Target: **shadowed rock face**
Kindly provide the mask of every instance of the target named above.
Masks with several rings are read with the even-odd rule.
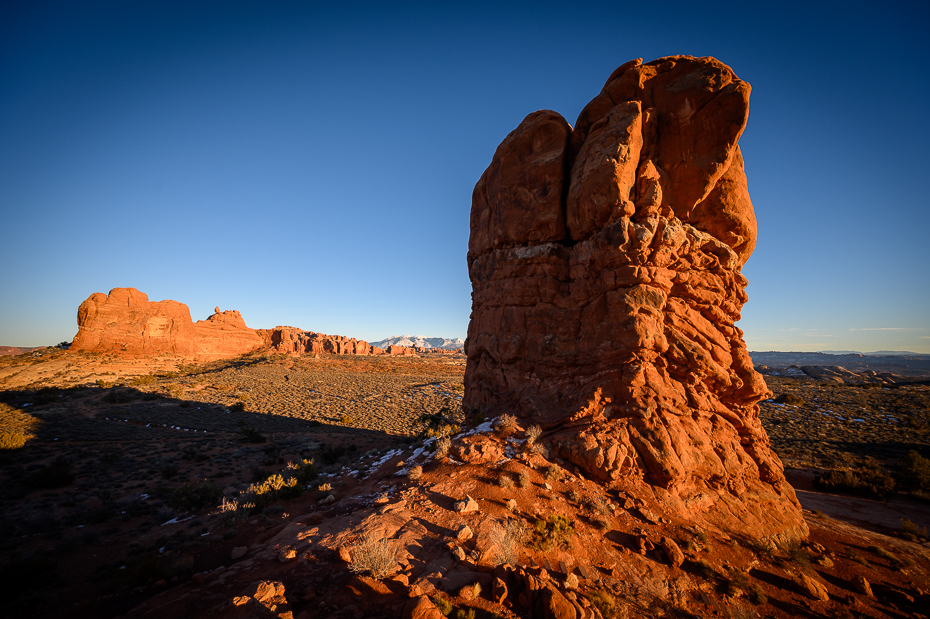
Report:
[[[741,269],[755,245],[756,227],[738,142],[748,117],[749,85],[716,59],[675,56],[643,64],[638,59],[617,69],[599,94],[582,110],[574,129],[555,111],[531,113],[502,143],[474,189],[468,262],[473,289],[472,314],[468,332],[464,408],[490,415],[512,413],[543,426],[560,455],[603,482],[654,494],[659,508],[671,515],[706,521],[726,529],[760,535],[795,537],[807,535],[800,508],[760,423],[758,403],[768,390],[753,367],[736,323],[746,299]]]

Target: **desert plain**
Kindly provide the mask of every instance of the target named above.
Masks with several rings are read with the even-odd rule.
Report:
[[[168,357],[139,359],[47,348],[0,358],[2,433],[23,433],[30,438],[21,449],[3,451],[0,470],[4,607],[9,616],[118,617],[164,592],[194,590],[230,564],[234,549],[246,547],[253,556],[299,517],[334,523],[402,499],[409,478],[397,475],[400,462],[422,446],[435,415],[464,429],[480,420],[465,420],[460,406],[465,359],[462,354],[377,357],[346,355],[301,356],[258,353],[202,364]],[[795,368],[763,368],[772,396],[761,404],[761,418],[803,506],[812,537],[791,556],[754,547],[751,540],[714,539],[697,530],[683,541],[686,577],[709,584],[706,599],[697,599],[709,616],[735,616],[739,608],[757,608],[763,616],[841,616],[846,607],[853,616],[919,616],[928,592],[930,505],[923,498],[894,493],[883,501],[815,490],[811,478],[832,467],[849,469],[857,458],[873,457],[889,471],[909,450],[930,448],[930,387],[926,377],[909,376],[900,383],[823,382]],[[458,476],[469,477],[467,493],[506,515],[509,497],[531,518],[568,508],[577,535],[595,535],[639,558],[636,531],[649,524],[623,510],[621,497],[586,495],[582,478],[555,478],[537,455],[514,457],[488,471],[465,471],[472,467],[434,460],[423,464],[433,490],[410,507],[421,521],[454,530],[454,512],[440,491]],[[193,509],[178,502],[178,490],[208,481],[229,501],[245,494],[248,487],[309,458],[321,474],[300,497],[275,502],[241,520],[232,520],[212,503]],[[343,562],[341,572],[313,580],[286,604],[294,616],[356,616],[364,606],[351,603],[367,577],[353,574]],[[839,610],[832,613],[807,609],[810,600],[791,579],[799,565],[820,574]],[[632,616],[677,612],[641,595],[616,604]],[[874,597],[862,596],[854,584],[858,575],[870,581]],[[611,574],[603,565],[586,568],[595,582]],[[731,578],[737,565],[745,569],[749,582]],[[379,616],[396,616],[402,604],[397,602]],[[460,606],[482,610],[481,597]],[[530,473],[526,489],[519,488],[521,472]],[[332,493],[336,502],[320,504]]]

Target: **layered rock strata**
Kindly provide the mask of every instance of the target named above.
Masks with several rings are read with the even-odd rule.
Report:
[[[71,346],[71,350],[139,356],[165,354],[202,360],[210,360],[232,357],[260,349],[289,354],[341,354],[364,355],[377,354],[410,355],[416,351],[407,347],[393,346],[388,352],[371,346],[365,341],[338,335],[329,335],[282,326],[271,329],[250,329],[239,312],[234,310],[221,311],[217,306],[213,315],[202,321],[193,322],[188,307],[182,303],[170,300],[150,302],[146,294],[134,288],[115,288],[108,294],[94,293],[80,305],[77,316],[79,330]]]
[[[762,377],[754,370],[736,321],[747,298],[741,268],[755,247],[756,224],[738,142],[747,122],[750,87],[717,59],[675,56],[646,63],[636,60],[619,67],[571,127],[556,111],[533,112],[502,142],[473,192],[468,262],[474,297],[466,347],[464,409],[492,416],[508,412],[544,426],[557,453],[600,482],[655,495],[656,506],[670,516],[704,521],[723,529],[793,539],[807,534],[799,506],[759,420],[758,401],[768,393]]]
[[[264,329],[258,331],[265,341],[266,345],[276,352],[285,353],[340,354],[351,354],[362,355],[375,354],[373,349],[366,341],[337,335],[329,335],[302,330],[292,327],[279,326],[272,329]]]
[[[146,294],[132,288],[115,288],[107,295],[95,292],[79,306],[77,317],[79,330],[72,343],[71,350],[122,354],[139,356],[164,354],[208,360],[235,356],[260,348],[264,343],[254,330],[247,327],[239,312],[232,309],[222,312],[218,309],[206,320],[193,323],[189,309],[185,304],[171,300],[150,302]]]

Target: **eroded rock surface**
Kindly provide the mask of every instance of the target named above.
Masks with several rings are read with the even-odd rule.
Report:
[[[77,316],[79,330],[71,346],[71,350],[144,356],[164,354],[206,360],[233,357],[260,349],[290,354],[414,355],[415,349],[402,346],[391,346],[386,350],[370,346],[366,341],[339,335],[328,335],[281,325],[272,329],[250,329],[238,311],[215,309],[215,313],[205,320],[194,323],[185,304],[170,300],[150,302],[146,294],[134,288],[114,288],[108,295],[94,293],[80,305]]]
[[[185,304],[170,300],[150,302],[146,294],[134,288],[115,288],[107,295],[95,292],[79,306],[77,317],[79,330],[72,343],[71,350],[136,355],[151,355],[166,354],[203,359],[230,357],[249,352],[263,346],[264,342],[253,329],[248,328],[238,311],[232,310],[222,312],[218,309],[206,320],[194,323]]]
[[[758,401],[768,393],[762,377],[755,372],[736,322],[747,297],[741,268],[755,247],[756,225],[738,143],[748,117],[749,85],[716,59],[675,56],[650,62],[632,61],[615,70],[600,93],[582,110],[574,129],[557,113],[543,110],[529,115],[502,143],[474,189],[468,260],[474,303],[468,332],[464,408],[490,416],[511,413],[543,425],[559,455],[600,481],[655,495],[656,505],[670,516],[707,521],[724,529],[791,538],[807,535],[800,508],[760,423]]]

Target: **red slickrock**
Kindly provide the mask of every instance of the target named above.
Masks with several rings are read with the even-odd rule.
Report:
[[[556,112],[540,111],[529,115],[501,144],[474,190],[468,260],[474,299],[466,346],[465,411],[494,416],[509,412],[544,427],[557,454],[601,482],[645,496],[666,517],[691,520],[765,537],[797,538],[807,535],[800,508],[759,420],[758,401],[767,395],[766,384],[754,370],[736,322],[747,297],[741,268],[755,247],[756,225],[738,142],[747,122],[750,87],[717,59],[676,56],[645,63],[638,59],[616,69],[601,92],[582,111],[573,130]]]

